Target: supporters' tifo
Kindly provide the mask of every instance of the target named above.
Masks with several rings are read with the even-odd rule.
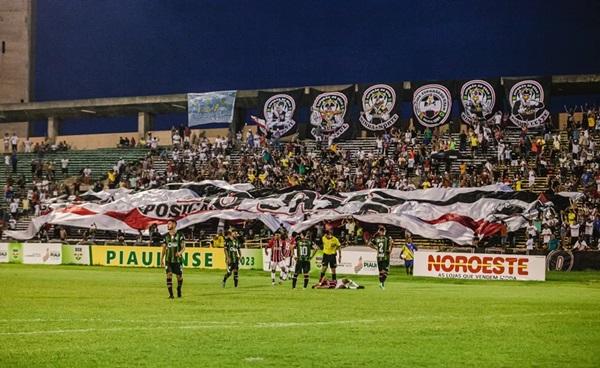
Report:
[[[499,366],[600,366],[600,282],[600,3],[585,0],[570,2],[489,2],[327,1],[70,1],[0,0],[0,150],[5,162],[0,177],[0,337],[0,367],[41,366],[231,366],[292,367]]]

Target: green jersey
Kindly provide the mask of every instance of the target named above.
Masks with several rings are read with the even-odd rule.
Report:
[[[231,263],[235,263],[239,262],[239,258],[240,244],[238,240],[236,239],[227,239],[229,238],[225,239],[225,244],[224,246],[227,253],[229,257],[229,262]]]
[[[312,249],[313,249],[313,244],[311,240],[305,239],[298,239],[296,243],[296,254],[299,261],[310,261]]]
[[[392,240],[391,237],[383,236],[377,236],[372,239],[372,243],[375,245],[377,253],[377,258],[380,260],[389,260],[390,256],[390,252],[392,244]]]
[[[165,263],[180,263],[182,258],[180,255],[179,257],[175,254],[183,249],[184,236],[179,232],[175,232],[177,233],[173,236],[169,233],[166,234],[164,238],[164,242],[166,245]]]

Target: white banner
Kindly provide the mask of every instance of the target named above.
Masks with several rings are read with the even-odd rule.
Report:
[[[415,253],[414,268],[414,276],[461,279],[489,280],[545,281],[545,256],[529,256],[498,254],[458,253],[430,252],[418,251]]]
[[[9,261],[8,251],[10,250],[8,248],[9,244],[7,243],[0,243],[0,263],[8,263]]]
[[[376,251],[367,247],[347,247],[342,249],[342,258],[341,262],[338,262],[337,269],[337,274],[352,275],[378,275],[378,272]]]
[[[23,264],[38,264],[59,265],[61,264],[62,250],[62,245],[54,243],[23,243]]]
[[[390,256],[390,265],[393,266],[404,266],[404,261],[401,257],[402,246],[397,246],[392,249]]]

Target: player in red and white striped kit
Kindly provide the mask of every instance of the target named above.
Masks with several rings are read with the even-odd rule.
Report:
[[[287,254],[289,254],[289,249],[287,241],[281,238],[281,234],[278,232],[276,232],[273,238],[269,241],[268,245],[265,249],[265,255],[268,255],[267,248],[270,249],[270,265],[271,273],[272,285],[275,285],[275,275],[278,266],[280,270],[279,279],[280,283],[286,279],[288,270],[285,259]]]

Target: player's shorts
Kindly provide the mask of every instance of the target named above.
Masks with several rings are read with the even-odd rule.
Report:
[[[278,262],[272,261],[270,263],[270,268],[273,272],[274,271],[279,267],[280,270],[287,269],[287,265],[288,265],[285,260],[283,260]]]
[[[389,271],[389,260],[385,260],[381,259],[383,260],[377,260],[377,263],[379,272],[384,271]]]
[[[405,267],[413,267],[414,261],[415,260],[406,260],[404,261]]]
[[[309,273],[311,265],[310,266],[310,261],[297,260],[295,268],[295,273],[298,274],[302,273],[305,274]]]
[[[232,262],[228,264],[228,271],[239,270],[239,262],[235,261],[237,262]]]
[[[176,275],[181,276],[182,274],[182,268],[180,263],[174,262],[172,263],[167,263],[165,269],[166,269],[166,273],[172,273]]]
[[[337,261],[336,254],[323,254],[322,265],[325,267],[336,268],[337,266]]]

